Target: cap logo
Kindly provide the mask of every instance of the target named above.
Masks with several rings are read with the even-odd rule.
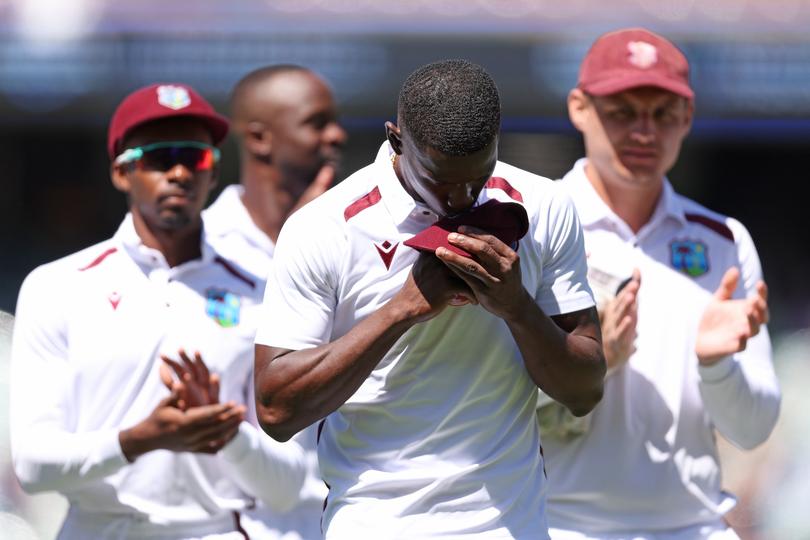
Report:
[[[186,88],[172,85],[162,85],[157,88],[158,103],[163,106],[175,110],[183,109],[191,104],[191,98]]]
[[[658,57],[657,48],[652,44],[642,41],[630,41],[627,45],[629,56],[628,61],[636,67],[642,69],[648,69],[657,63]]]

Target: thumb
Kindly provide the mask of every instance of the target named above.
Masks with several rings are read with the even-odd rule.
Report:
[[[335,168],[331,165],[326,164],[321,168],[313,181],[303,193],[293,208],[293,212],[299,209],[308,203],[326,192],[331,186],[336,174]]]
[[[731,299],[735,290],[736,290],[740,275],[739,270],[735,267],[730,267],[725,273],[718,288],[714,294],[715,298],[722,300],[727,300]]]

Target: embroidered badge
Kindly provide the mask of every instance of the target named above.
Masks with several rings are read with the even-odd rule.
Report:
[[[631,41],[627,45],[629,56],[629,62],[638,68],[643,69],[647,69],[656,64],[658,60],[657,55],[657,48],[652,44],[642,41]]]
[[[176,110],[183,109],[191,104],[191,98],[186,88],[180,86],[170,85],[162,85],[157,88],[158,100],[159,104],[171,109]]]
[[[240,297],[223,289],[210,288],[206,290],[206,314],[217,322],[221,326],[227,328],[237,326],[240,321],[240,317],[241,301]]]
[[[380,244],[374,244],[382,260],[385,265],[386,269],[390,269],[390,266],[399,243],[392,244],[387,240]]]
[[[671,261],[674,268],[692,277],[698,277],[703,275],[709,271],[708,250],[704,243],[697,241],[674,241],[670,244],[671,250]]]

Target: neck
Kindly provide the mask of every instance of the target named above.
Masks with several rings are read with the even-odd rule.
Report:
[[[242,202],[255,225],[275,243],[278,238],[281,228],[294,207],[296,199],[292,194],[282,188],[281,175],[277,169],[268,165],[249,160],[243,160],[241,184],[244,188]]]
[[[588,161],[585,167],[585,174],[599,196],[617,216],[621,218],[630,228],[634,233],[638,233],[641,228],[650,221],[663,190],[663,182],[657,182],[648,186],[624,186],[619,182],[606,182],[604,176]]]
[[[160,251],[171,268],[188,261],[201,258],[202,254],[201,249],[202,221],[198,218],[193,224],[178,230],[167,230],[151,227],[137,210],[132,209],[133,222],[136,232],[145,246]]]

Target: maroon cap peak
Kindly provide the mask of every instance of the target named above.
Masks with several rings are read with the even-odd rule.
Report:
[[[113,115],[109,125],[107,149],[111,160],[120,150],[119,145],[130,131],[140,125],[156,120],[175,117],[196,117],[206,124],[211,134],[213,143],[217,145],[224,139],[228,131],[228,120],[216,112],[213,107],[190,86],[180,83],[157,83],[139,89],[129,94],[118,106]]]

